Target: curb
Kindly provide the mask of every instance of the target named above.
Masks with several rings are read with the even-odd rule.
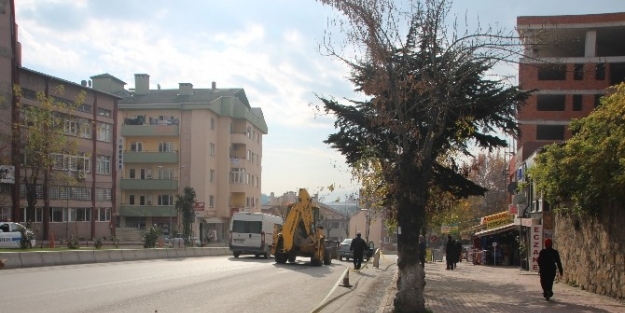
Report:
[[[391,281],[386,290],[385,296],[384,296],[377,313],[392,313],[394,310],[393,300],[397,290],[397,281],[399,272],[396,271],[391,280]]]

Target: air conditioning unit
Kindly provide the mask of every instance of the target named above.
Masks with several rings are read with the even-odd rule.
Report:
[[[86,172],[82,170],[79,170],[78,173],[78,178],[81,179],[85,179],[86,175]]]

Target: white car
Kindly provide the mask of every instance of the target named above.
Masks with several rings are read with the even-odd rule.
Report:
[[[22,236],[21,230],[32,233],[31,231],[26,229],[23,225],[13,222],[0,222],[0,248],[20,248],[20,244]],[[35,238],[30,241],[30,247],[35,246]]]

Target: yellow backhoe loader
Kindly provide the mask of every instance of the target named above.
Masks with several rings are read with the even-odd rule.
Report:
[[[294,205],[289,207],[284,223],[280,231],[274,231],[274,244],[271,249],[277,263],[295,262],[297,256],[311,257],[311,261],[312,265],[331,264],[331,258],[330,251],[326,251],[325,241],[325,237],[323,233],[323,227],[319,225],[319,207],[313,204],[312,199],[306,189],[300,188],[297,201]]]

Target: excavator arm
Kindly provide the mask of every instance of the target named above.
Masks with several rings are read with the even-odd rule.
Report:
[[[302,241],[315,234],[314,233],[311,228],[313,223],[312,204],[312,200],[306,189],[300,189],[297,202],[290,210],[283,225],[282,231],[280,235],[282,238],[282,249],[288,251],[292,249],[296,240],[298,244],[304,243]]]

